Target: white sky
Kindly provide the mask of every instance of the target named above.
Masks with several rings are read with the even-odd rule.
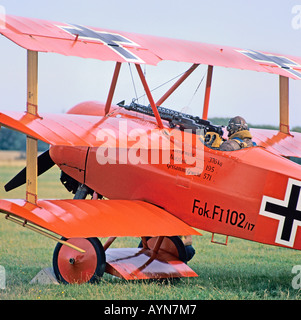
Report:
[[[301,56],[301,29],[292,28],[292,19],[297,15],[291,12],[295,5],[301,5],[301,0],[255,0],[251,1],[241,0],[154,0],[150,1],[144,0],[87,0],[83,1],[59,0],[46,1],[36,0],[0,0],[1,4],[8,14],[104,28],[190,40],[291,55]],[[66,111],[77,103],[88,100],[105,101],[115,63],[72,57],[67,57],[56,54],[42,53],[39,56],[39,111],[58,113]],[[279,120],[278,101],[278,76],[268,74],[215,67],[209,112],[209,117],[230,117],[241,114],[249,123],[278,125]],[[0,81],[0,110],[24,110],[26,103],[26,51],[3,37],[0,37],[1,76]],[[201,115],[205,85],[205,79],[194,97],[195,90],[206,71],[207,66],[201,66],[195,71],[190,79],[178,90],[176,95],[165,102],[165,106],[175,109]],[[156,67],[146,66],[146,76],[151,89],[186,70],[190,65],[174,62],[162,62]],[[291,126],[301,126],[301,81],[290,80],[290,118]],[[128,65],[123,64],[113,103],[123,100],[130,102],[135,96]],[[169,88],[170,83],[162,89],[153,93],[156,100]],[[136,80],[138,96],[144,93],[137,78]],[[149,103],[141,98],[140,103]]]

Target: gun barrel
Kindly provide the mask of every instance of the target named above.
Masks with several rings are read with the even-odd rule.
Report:
[[[158,106],[157,109],[159,113],[162,120],[169,121],[170,127],[174,127],[178,125],[181,130],[190,129],[194,132],[199,129],[204,130],[204,133],[210,132],[214,132],[223,137],[223,131],[222,126],[213,125],[210,121],[201,119],[200,117],[187,114],[177,111],[169,109],[164,107]],[[118,106],[125,108],[127,110],[137,112],[148,115],[154,117],[154,114],[151,108],[151,106],[147,106],[136,103],[134,101],[129,105],[125,105],[124,102],[118,104]]]

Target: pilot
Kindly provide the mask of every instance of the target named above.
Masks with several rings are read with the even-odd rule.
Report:
[[[245,119],[239,116],[230,119],[227,127],[228,133],[228,140],[222,143],[219,149],[219,150],[226,151],[233,151],[238,150],[244,148],[251,147],[255,145],[252,140],[252,136],[249,130],[248,125],[245,120]]]

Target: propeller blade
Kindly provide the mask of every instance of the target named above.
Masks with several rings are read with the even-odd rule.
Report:
[[[55,164],[51,158],[49,154],[49,150],[47,150],[39,156],[38,156],[37,160],[38,168],[38,176],[42,174],[52,167]],[[6,192],[7,192],[16,188],[26,183],[26,167],[23,169],[14,177],[4,186]]]

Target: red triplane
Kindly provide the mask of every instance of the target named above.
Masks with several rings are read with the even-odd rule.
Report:
[[[101,29],[69,24],[10,16],[6,16],[6,24],[0,33],[27,50],[28,79],[27,83],[27,107],[25,112],[4,111],[0,113],[0,124],[21,132],[27,135],[27,167],[4,186],[7,191],[26,183],[26,199],[0,200],[0,209],[5,218],[58,241],[53,258],[53,267],[58,280],[69,283],[93,282],[101,277],[105,271],[126,279],[166,278],[171,277],[192,277],[197,275],[186,263],[185,247],[178,236],[201,235],[196,229],[283,247],[301,249],[301,197],[301,167],[286,158],[301,156],[301,134],[289,131],[289,79],[301,80],[301,58],[250,50]],[[280,108],[280,132],[268,130],[251,130],[256,146],[231,152],[220,151],[206,142],[206,138],[223,135],[223,128],[207,121],[213,66],[217,66],[273,73],[279,76]],[[65,114],[46,114],[38,112],[38,52],[53,52],[65,55],[114,61],[116,64],[106,103],[88,102],[78,104]],[[208,65],[207,77],[202,117],[193,116],[161,107],[165,101],[200,64]],[[157,65],[162,60],[182,61],[193,64],[162,97],[155,101],[141,68],[143,64]],[[135,66],[149,101],[148,107],[137,103],[111,105],[122,63],[130,63]],[[68,190],[76,193],[73,200],[55,200],[37,199],[37,177],[55,164],[62,170],[61,180]],[[115,237],[142,237],[141,246],[137,248],[109,248]],[[51,149],[37,157],[37,140],[48,142]],[[103,246],[97,237],[109,237]],[[85,199],[89,193],[93,199]]]

